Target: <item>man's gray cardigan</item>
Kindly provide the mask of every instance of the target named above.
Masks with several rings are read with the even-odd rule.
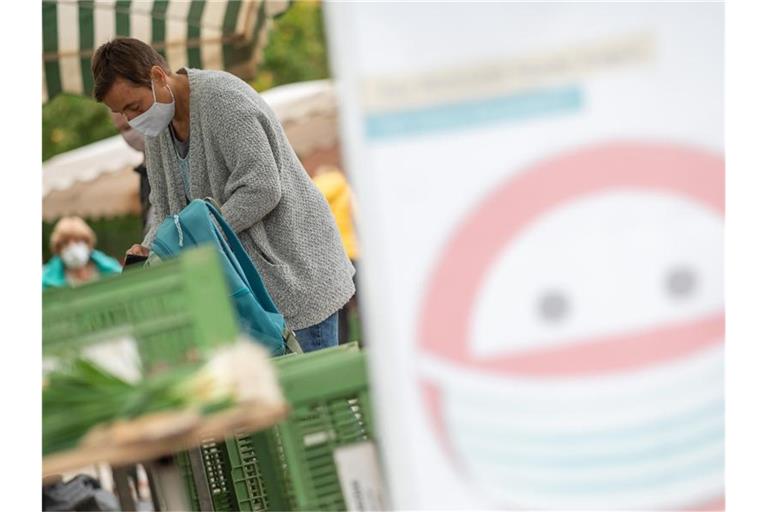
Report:
[[[221,206],[224,217],[236,233],[259,271],[271,295],[291,328],[297,330],[319,323],[343,307],[354,293],[353,268],[345,253],[338,230],[328,204],[308,176],[289,143],[279,122],[266,102],[244,81],[226,72],[187,69],[190,88],[189,170],[191,199],[213,197]],[[143,245],[149,247],[159,224],[167,215],[179,213],[187,204],[178,161],[169,130],[164,130],[159,136],[146,138],[146,161],[151,188],[150,201],[155,209]]]

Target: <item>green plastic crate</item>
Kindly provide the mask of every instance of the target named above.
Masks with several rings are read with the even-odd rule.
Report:
[[[240,435],[220,443],[208,443],[201,446],[205,463],[205,477],[212,499],[215,512],[238,511],[290,510],[295,509],[290,484],[276,429],[261,432]],[[195,485],[188,451],[176,455],[176,462],[185,481],[187,496],[193,510],[201,510],[197,489]]]
[[[365,355],[355,342],[345,345],[305,354],[282,356],[274,359],[283,391],[293,410],[289,418],[273,428],[260,432],[237,436],[215,446],[218,463],[210,467],[206,463],[206,476],[210,490],[222,490],[231,497],[228,502],[223,501],[220,509],[214,500],[214,507],[217,512],[228,510],[251,511],[274,510],[342,510],[346,509],[333,458],[333,450],[337,447],[374,438],[365,364]],[[186,472],[190,503],[199,511],[199,506],[191,473]],[[217,478],[226,473],[228,478]]]
[[[174,461],[184,482],[184,486],[191,510],[200,510],[196,487],[194,482],[189,455],[188,452],[180,452],[174,455]]]
[[[237,510],[246,511],[291,510],[295,508],[293,491],[284,462],[281,443],[275,428],[260,432],[241,435],[224,443],[228,452],[235,500],[237,504]]]
[[[200,450],[202,455],[208,489],[213,506],[214,511],[228,511],[239,510],[233,501],[234,495],[231,488],[230,477],[230,468],[225,452],[218,443],[207,441],[201,443]],[[201,510],[197,489],[195,485],[189,452],[179,452],[175,457],[176,464],[185,483],[188,501],[192,510]]]
[[[280,381],[285,395],[292,408],[291,416],[285,421],[276,426],[282,445],[286,465],[294,496],[295,510],[345,510],[346,506],[338,479],[333,453],[338,447],[375,438],[372,412],[369,395],[365,353],[360,351],[339,351],[331,357],[318,358],[305,367],[293,366],[280,373]]]
[[[199,360],[201,352],[235,340],[238,329],[223,272],[215,248],[205,247],[183,253],[180,257],[146,269],[131,270],[118,276],[110,277],[80,287],[48,290],[43,293],[43,350],[45,355],[59,356],[77,352],[85,346],[117,336],[129,334],[135,337],[145,371],[150,371],[172,365]]]

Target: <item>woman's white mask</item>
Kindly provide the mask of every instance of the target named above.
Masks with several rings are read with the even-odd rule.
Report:
[[[77,269],[82,268],[89,262],[91,250],[87,243],[83,242],[74,242],[67,245],[61,252],[61,258],[66,266],[71,269]]]

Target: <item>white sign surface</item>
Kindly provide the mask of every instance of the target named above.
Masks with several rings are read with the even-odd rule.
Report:
[[[379,469],[379,458],[374,444],[369,441],[339,447],[334,450],[334,458],[340,483],[348,511],[379,511],[389,509],[385,504],[385,493],[384,486]]]
[[[723,504],[723,327],[722,232],[724,211],[723,108],[723,9],[721,4],[660,3],[328,4],[327,15],[333,66],[339,88],[345,163],[358,197],[362,247],[361,288],[371,354],[374,395],[387,478],[396,509],[524,508],[620,509],[721,508]]]

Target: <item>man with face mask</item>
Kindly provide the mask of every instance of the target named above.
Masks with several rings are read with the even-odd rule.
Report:
[[[101,46],[93,57],[94,96],[145,136],[146,161],[151,188],[150,199],[154,212],[149,222],[150,226],[142,244],[132,246],[128,253],[147,256],[158,226],[166,216],[179,213],[191,200],[212,197],[221,208],[222,215],[239,238],[261,275],[272,297],[306,352],[338,344],[338,312],[354,293],[353,268],[345,253],[339,233],[327,203],[310,179],[289,143],[277,118],[265,101],[247,83],[226,72],[182,68],[173,73],[162,57],[150,46],[136,39],[118,38]]]
[[[52,233],[50,243],[52,251],[54,255],[43,268],[43,288],[75,286],[95,280],[103,276],[121,273],[122,268],[118,261],[95,249],[96,237],[92,229],[79,217],[64,217],[57,222]]]

